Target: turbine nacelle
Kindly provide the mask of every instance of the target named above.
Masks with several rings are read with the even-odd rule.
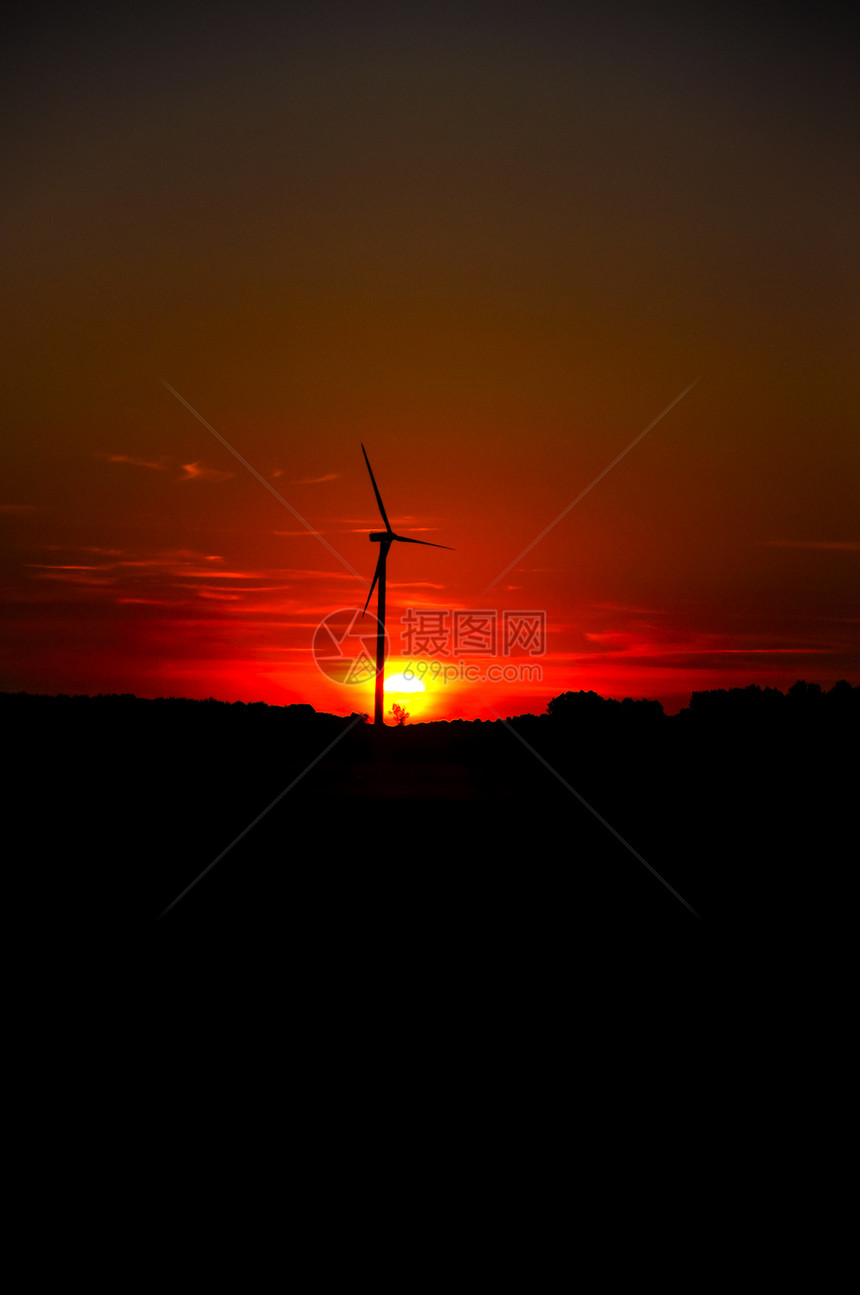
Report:
[[[377,543],[381,543],[394,538],[393,533],[385,531],[387,532],[378,532],[370,533],[369,538],[371,542]]]

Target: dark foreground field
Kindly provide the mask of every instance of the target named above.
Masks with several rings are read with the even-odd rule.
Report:
[[[564,695],[548,715],[503,722],[418,725],[376,731],[362,722],[291,708],[117,698],[1,697],[4,732],[13,759],[12,806],[24,828],[19,863],[47,912],[66,912],[69,925],[123,944],[148,943],[165,966],[175,959],[228,959],[241,950],[287,953],[299,982],[377,964],[390,977],[419,962],[432,979],[468,965],[472,977],[539,967],[552,979],[586,951],[595,974],[633,941],[692,957],[717,948],[723,957],[768,941],[821,936],[846,890],[860,690],[842,684],[826,694],[800,684],[787,695],[753,689],[694,695],[692,707],[668,719],[654,703],[609,703],[590,694]]]

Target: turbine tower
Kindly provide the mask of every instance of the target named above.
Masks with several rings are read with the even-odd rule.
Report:
[[[362,449],[382,519],[386,527],[386,531],[369,533],[370,542],[380,544],[380,552],[371,586],[362,615],[366,613],[372,593],[378,582],[377,615],[378,621],[374,724],[381,727],[384,723],[383,710],[383,698],[385,643],[385,613],[386,565],[389,550],[393,542],[407,542],[452,550],[447,546],[400,536],[393,531],[383,505],[381,496],[363,443]]]

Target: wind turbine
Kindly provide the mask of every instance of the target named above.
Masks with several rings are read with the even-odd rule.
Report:
[[[378,582],[377,615],[378,619],[374,725],[383,726],[383,694],[385,647],[385,614],[386,564],[389,550],[393,542],[404,542],[444,548],[452,551],[451,547],[401,536],[394,532],[387,517],[381,497],[365,448],[362,443],[362,449],[382,519],[386,527],[385,531],[369,533],[370,542],[380,544],[380,551],[372,583],[363,612],[365,614],[375,587]]]

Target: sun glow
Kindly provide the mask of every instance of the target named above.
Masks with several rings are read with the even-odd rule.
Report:
[[[415,675],[408,677],[402,673],[395,673],[384,680],[384,692],[401,694],[412,693],[422,693],[426,691],[424,683]]]

